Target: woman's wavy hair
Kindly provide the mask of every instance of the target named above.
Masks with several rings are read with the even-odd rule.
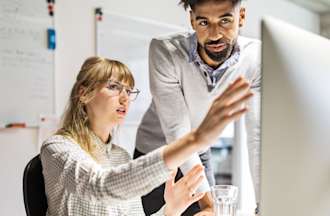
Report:
[[[95,159],[94,154],[95,147],[91,141],[89,120],[86,109],[86,105],[94,98],[96,94],[106,83],[109,80],[114,76],[119,79],[116,81],[125,82],[132,88],[134,87],[134,78],[128,67],[119,61],[98,57],[89,57],[83,64],[78,74],[74,85],[72,89],[68,105],[62,119],[62,127],[58,130],[56,134],[62,135],[71,139],[78,143],[81,147],[83,149]]]

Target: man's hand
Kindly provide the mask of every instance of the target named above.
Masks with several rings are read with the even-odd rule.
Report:
[[[166,182],[165,187],[164,198],[166,203],[165,212],[165,216],[179,216],[183,213],[185,209],[193,203],[199,200],[203,197],[205,193],[201,193],[195,194],[196,189],[198,188],[202,181],[204,177],[204,167],[201,165],[196,165],[185,175],[178,182],[174,183],[176,172],[173,172],[170,179]]]

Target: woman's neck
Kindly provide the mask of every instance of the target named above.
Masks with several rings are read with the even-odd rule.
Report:
[[[92,131],[94,132],[96,136],[100,138],[102,142],[107,143],[109,138],[109,136],[111,132],[114,127],[114,125],[105,124],[93,122],[90,122],[90,126]]]

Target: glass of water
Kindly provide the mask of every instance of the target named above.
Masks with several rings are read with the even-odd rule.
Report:
[[[238,187],[231,185],[214,185],[216,186],[212,186],[211,191],[214,202],[214,208],[215,216],[236,216],[237,199],[238,193]]]

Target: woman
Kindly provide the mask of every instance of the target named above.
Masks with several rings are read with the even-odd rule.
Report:
[[[230,85],[223,95],[216,99],[200,127],[179,140],[136,160],[131,160],[130,155],[112,139],[118,126],[122,123],[127,112],[131,101],[136,98],[139,90],[134,90],[134,78],[126,66],[117,61],[96,57],[91,57],[84,62],[72,90],[68,107],[64,117],[63,126],[56,134],[45,141],[41,149],[41,155],[48,205],[47,215],[144,215],[140,197],[166,181],[165,199],[166,205],[154,215],[179,215],[192,203],[200,199],[204,195],[194,193],[203,178],[203,168],[198,166],[193,168],[182,180],[176,183],[173,182],[174,175],[173,171],[195,152],[202,150],[215,140],[228,123],[240,117],[247,109],[242,106],[252,95],[245,80],[240,78]]]

